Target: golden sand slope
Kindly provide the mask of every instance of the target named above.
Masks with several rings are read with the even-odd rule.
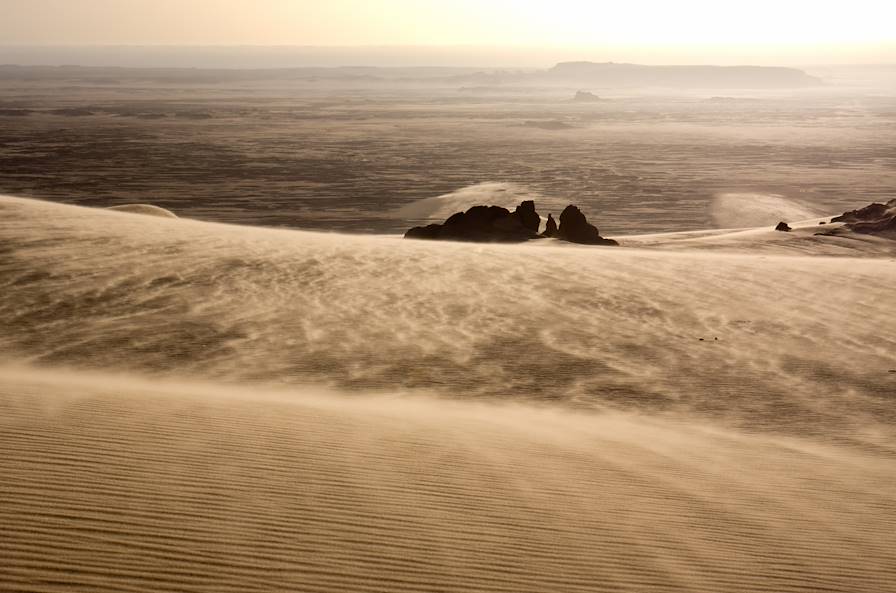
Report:
[[[697,426],[597,415],[417,399],[357,398],[145,383],[124,379],[5,370],[0,385],[0,591],[698,591],[803,591],[884,592],[896,589],[896,466],[891,458],[798,440],[740,435]]]
[[[815,237],[809,226],[782,234],[767,230],[630,238],[631,248],[461,245],[230,227],[0,197],[0,591],[759,591],[896,592],[896,368],[895,263],[891,243]],[[323,394],[308,383],[337,385],[353,396]],[[520,402],[554,402],[555,409],[524,408]],[[435,400],[407,394],[420,388],[441,396]]]
[[[0,197],[0,357],[44,366],[107,369],[215,382],[263,381],[283,385],[330,384],[348,390],[434,390],[447,398],[572,402],[581,407],[698,414],[739,426],[826,437],[871,439],[889,446],[896,441],[896,261],[885,249],[896,242],[823,239],[799,228],[793,233],[753,230],[696,238],[637,238],[664,248],[590,248],[549,242],[522,246],[461,244],[249,228],[136,215]],[[889,432],[884,444],[875,431]],[[852,254],[852,257],[825,257],[824,254]]]

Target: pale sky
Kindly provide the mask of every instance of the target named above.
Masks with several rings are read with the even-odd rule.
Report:
[[[0,0],[0,45],[294,45],[356,46],[365,45],[458,45],[598,48],[621,59],[660,52],[673,58],[721,62],[754,56],[756,62],[780,59],[829,61],[896,62],[896,1],[856,0],[837,2],[822,0],[619,0],[611,3],[595,0],[137,0]]]

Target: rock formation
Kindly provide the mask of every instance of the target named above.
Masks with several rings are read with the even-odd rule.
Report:
[[[405,233],[405,238],[447,240],[481,242],[523,242],[537,237],[537,225],[533,231],[523,220],[531,221],[528,208],[523,202],[513,214],[505,208],[494,206],[474,206],[466,211],[455,213],[442,224],[431,224],[424,227],[414,227]],[[532,205],[531,210],[534,214],[534,203],[528,202]]]
[[[884,204],[878,203],[873,203],[862,208],[846,212],[831,219],[830,223],[845,223],[841,226],[815,234],[819,236],[839,236],[849,232],[873,235],[896,240],[896,198]]]
[[[555,237],[558,235],[558,227],[556,222],[552,215],[553,214],[549,214],[546,224],[545,230],[541,235],[548,238]]]
[[[892,200],[887,204],[873,203],[860,209],[853,210],[831,219],[831,222],[843,222],[848,223],[876,221],[885,216],[891,208],[896,208],[896,200]]]
[[[782,221],[780,222],[779,222],[775,228],[776,231],[786,232],[790,232],[792,229],[786,222]]]
[[[539,236],[540,217],[536,211],[534,201],[524,201],[512,212],[499,206],[475,206],[464,212],[459,212],[449,217],[444,223],[414,227],[406,232],[405,238],[419,239],[482,242],[501,242],[508,243],[521,242],[542,237],[554,237],[571,242],[592,245],[618,245],[617,242],[600,236],[597,228],[587,222],[586,218],[577,207],[570,205],[561,214],[559,227],[551,214],[549,216],[545,232]]]
[[[540,217],[536,211],[534,201],[530,200],[521,202],[512,215],[519,217],[524,227],[530,230],[534,233],[538,233],[540,225]]]
[[[848,212],[833,218],[831,222],[844,222],[846,228],[856,233],[880,236],[896,240],[896,199],[892,199],[885,204],[873,203],[866,207]]]
[[[574,243],[593,245],[619,245],[616,241],[601,237],[597,228],[593,225],[589,223],[583,213],[575,205],[568,205],[560,215],[560,223],[557,236],[564,240]]]

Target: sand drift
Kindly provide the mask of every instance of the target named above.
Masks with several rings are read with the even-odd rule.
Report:
[[[887,591],[896,587],[896,410],[896,324],[888,298],[896,287],[896,262],[876,250],[861,257],[829,257],[822,243],[805,243],[815,256],[748,248],[758,233],[686,240],[687,249],[471,245],[245,228],[1,198],[0,211],[0,590],[263,591]]]
[[[0,282],[0,349],[6,358],[32,364],[111,370],[239,383],[324,384],[346,390],[420,390],[460,399],[490,398],[573,403],[580,406],[694,413],[725,418],[751,427],[796,428],[828,434],[845,425],[892,424],[896,341],[896,320],[887,304],[896,286],[896,261],[891,257],[798,257],[773,255],[774,243],[753,254],[763,236],[736,233],[684,242],[689,249],[668,250],[437,244],[388,238],[268,230],[142,216],[7,198],[0,203]],[[799,237],[768,231],[776,240],[800,244]],[[823,256],[825,245],[809,242],[804,248]],[[727,241],[728,250],[718,254],[709,248]]]

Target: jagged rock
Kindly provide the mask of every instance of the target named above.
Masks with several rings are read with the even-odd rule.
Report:
[[[597,227],[589,223],[583,213],[575,205],[568,205],[560,215],[560,224],[558,230],[558,237],[567,241],[575,243],[593,245],[619,245],[616,241],[610,239],[606,239],[600,236]]]
[[[526,226],[524,218],[531,224],[529,215],[530,207],[523,202],[514,214],[505,208],[494,206],[475,206],[464,212],[455,213],[442,224],[432,224],[422,227],[414,227],[405,233],[405,238],[447,240],[481,242],[522,242],[538,237],[537,232]],[[532,213],[534,213],[534,203],[530,202]]]
[[[558,236],[558,229],[557,224],[551,213],[549,215],[546,224],[545,230],[542,234],[542,236],[547,237],[554,237]]]
[[[453,214],[442,224],[431,224],[410,229],[405,233],[405,238],[481,242],[522,242],[532,239],[552,236],[572,242],[593,245],[618,245],[617,242],[600,236],[596,227],[588,223],[585,217],[577,207],[570,205],[561,214],[559,227],[551,214],[544,234],[539,235],[540,218],[536,211],[534,201],[524,201],[512,213],[505,208],[496,206],[474,206],[466,211]]]
[[[441,238],[441,231],[443,225],[439,224],[428,224],[430,225],[414,227],[410,229],[405,233],[404,238],[421,239],[437,239]]]
[[[847,212],[839,216],[832,218],[832,222],[852,222],[875,221],[886,215],[890,207],[896,207],[896,200],[891,200],[888,204],[874,203],[860,209]]]
[[[536,211],[534,201],[530,200],[521,202],[520,206],[517,206],[513,214],[519,218],[524,227],[535,233],[538,232],[540,225],[540,217]]]
[[[790,232],[792,229],[786,222],[780,221],[775,228],[776,231],[786,232]]]
[[[862,234],[870,234],[889,238],[896,239],[896,214],[882,218],[877,221],[869,222],[851,223],[846,226],[854,232]]]
[[[848,212],[833,218],[831,222],[845,222],[845,228],[856,233],[867,234],[896,239],[896,199],[892,199],[885,204],[873,203],[866,207]]]

